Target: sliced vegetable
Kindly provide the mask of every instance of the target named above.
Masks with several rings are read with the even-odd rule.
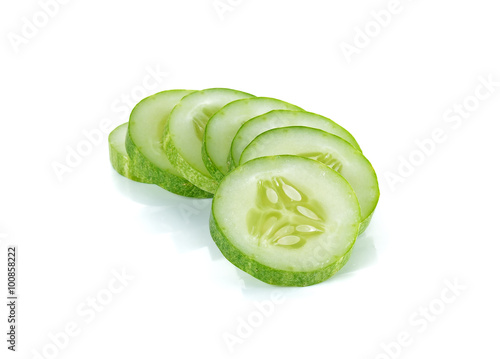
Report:
[[[224,256],[236,266],[263,282],[284,286],[307,286],[322,282],[334,275],[348,260],[356,238],[367,228],[378,202],[380,193],[375,172],[354,138],[347,130],[328,118],[305,111],[294,105],[272,98],[255,97],[245,92],[222,88],[213,88],[200,91],[174,90],[160,92],[139,102],[132,111],[129,122],[119,126],[108,136],[111,165],[121,174],[136,181],[154,184],[180,195],[202,198],[213,197],[209,226],[212,238]]]
[[[181,174],[192,183],[206,191],[213,193],[216,190],[218,182],[213,178],[203,163],[202,154],[202,141],[206,124],[210,117],[227,104],[238,99],[254,97],[253,95],[235,90],[219,88],[213,88],[195,92],[183,98],[175,107],[172,111],[165,129],[163,147],[170,161]]]
[[[195,186],[183,177],[170,162],[162,147],[163,134],[167,119],[175,105],[184,97],[194,91],[188,90],[171,90],[158,93],[142,100],[134,108],[130,116],[128,131],[128,136],[126,140],[126,149],[130,159],[130,166],[142,182],[153,183],[173,193],[190,197],[205,198],[213,196]]]
[[[210,230],[213,239],[225,257],[240,269],[267,283],[286,286],[307,286],[326,280],[339,270],[347,261],[358,233],[361,218],[357,198],[351,187],[343,177],[329,167],[317,161],[297,156],[273,156],[254,159],[240,166],[227,175],[222,181],[214,196],[210,221]]]

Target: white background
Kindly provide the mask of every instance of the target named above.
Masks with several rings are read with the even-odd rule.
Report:
[[[219,16],[211,0],[68,1],[44,17],[39,1],[3,1],[0,7],[1,38],[0,75],[1,122],[0,137],[0,266],[6,268],[6,245],[19,246],[19,345],[17,354],[6,350],[6,305],[0,311],[1,340],[0,357],[35,358],[35,351],[48,358],[225,357],[244,358],[499,358],[500,314],[498,208],[499,199],[498,143],[500,104],[500,87],[496,86],[483,101],[471,99],[482,80],[500,81],[499,8],[494,0],[402,0],[383,28],[373,23],[373,13],[390,9],[389,1],[234,1],[231,10]],[[336,277],[308,288],[278,288],[267,285],[234,268],[220,253],[208,235],[209,200],[195,201],[178,197],[155,187],[125,180],[110,169],[106,140],[97,141],[84,158],[59,180],[53,169],[54,162],[65,164],[66,155],[86,140],[85,131],[97,131],[106,118],[113,127],[128,120],[127,96],[133,104],[144,95],[175,88],[201,89],[210,87],[227,87],[281,99],[334,119],[354,135],[378,172],[382,196],[369,230],[358,240],[350,262]],[[427,140],[436,129],[442,129],[445,138],[423,157],[415,141]],[[116,270],[133,278],[110,299],[106,290]],[[351,57],[344,54],[341,47],[360,39],[367,26],[370,36]],[[167,73],[145,91],[139,87],[155,67]],[[443,116],[466,101],[471,110],[448,123]],[[96,296],[107,303],[90,314],[87,299]],[[60,333],[73,324],[77,334],[66,341]],[[228,335],[244,337],[231,347],[225,341]],[[23,19],[39,24],[31,34]],[[392,174],[402,181],[391,186],[387,178]],[[399,167],[411,157],[413,170]],[[459,283],[454,293],[446,289],[447,283]],[[6,288],[6,271],[2,269],[1,288]],[[406,334],[403,347],[393,343]],[[50,335],[60,338],[56,351]],[[0,289],[3,304],[7,290]],[[268,308],[264,316],[258,307]]]

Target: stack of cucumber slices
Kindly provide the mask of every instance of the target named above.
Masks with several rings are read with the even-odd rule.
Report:
[[[141,100],[131,112],[129,122],[119,126],[109,135],[109,149],[112,166],[120,174],[135,181],[157,185],[175,194],[196,198],[213,198],[209,227],[212,238],[224,256],[237,267],[266,283],[285,286],[307,286],[321,282],[331,277],[347,262],[356,239],[368,226],[379,198],[379,191],[376,173],[351,134],[334,121],[283,101],[223,88],[212,88],[200,91],[184,90],[164,91]]]

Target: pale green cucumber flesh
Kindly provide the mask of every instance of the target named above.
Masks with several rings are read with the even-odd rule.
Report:
[[[206,124],[210,117],[227,104],[238,99],[254,97],[254,96],[243,92],[229,89],[221,89],[215,88],[195,92],[183,98],[175,107],[170,114],[165,131],[163,146],[170,160],[181,174],[199,187],[207,191],[215,191],[213,183],[217,184],[204,165],[202,157],[202,141]],[[206,180],[212,178],[212,182]]]
[[[313,159],[323,163],[340,173],[349,183],[356,194],[360,205],[362,222],[360,229],[360,233],[364,231],[369,223],[378,201],[380,193],[376,174],[372,166],[366,157],[347,142],[339,137],[318,129],[306,127],[295,126],[278,128],[267,131],[259,135],[246,147],[241,156],[240,165],[259,157],[278,155],[296,155]]]
[[[235,265],[258,279],[267,283],[285,286],[307,286],[326,280],[341,268],[348,259],[357,236],[361,219],[359,205],[355,194],[348,182],[334,170],[320,162],[302,157],[286,155],[256,158],[231,171],[221,182],[214,196],[210,224],[211,235],[224,256]]]
[[[163,149],[163,140],[164,128],[169,115],[177,103],[184,97],[194,91],[188,90],[168,90],[148,97],[139,102],[132,111],[129,122],[128,133],[125,144],[130,160],[130,164],[134,171],[144,182],[153,183],[176,194],[191,197],[204,198],[211,197],[211,194],[197,187],[184,178],[178,170],[172,165]]]
[[[123,124],[116,127],[109,135],[108,140],[110,160],[112,167],[120,174],[125,177],[138,182],[143,182],[147,183],[147,181],[141,178],[135,173],[130,165],[130,159],[126,151],[125,142],[127,134],[128,126],[128,122]]]
[[[352,135],[345,129],[333,121],[325,117],[313,113],[302,111],[276,110],[254,118],[248,121],[241,126],[234,138],[231,147],[231,154],[228,161],[232,163],[232,168],[239,163],[241,154],[251,141],[260,134],[266,131],[274,128],[294,126],[305,126],[320,129],[338,136],[350,143],[353,147],[360,151],[362,151]]]
[[[299,111],[303,109],[289,103],[274,98],[258,97],[233,101],[222,108],[210,118],[205,128],[202,151],[202,156],[205,166],[213,177],[220,180],[230,171],[230,165],[227,160],[230,153],[232,141],[238,130],[245,122],[252,118],[266,113],[273,110],[295,110]]]

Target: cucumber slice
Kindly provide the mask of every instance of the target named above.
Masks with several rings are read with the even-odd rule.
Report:
[[[128,135],[125,142],[127,152],[130,158],[130,166],[142,182],[153,183],[173,193],[189,197],[204,198],[211,197],[211,194],[198,188],[183,177],[170,162],[163,150],[162,143],[165,125],[168,117],[174,107],[184,97],[194,91],[188,90],[171,90],[158,93],[144,99],[137,104],[132,111],[129,120]]]
[[[138,182],[145,182],[134,173],[133,169],[130,165],[130,159],[126,151],[125,142],[127,136],[128,122],[118,126],[110,133],[108,138],[109,152],[111,164],[114,169],[120,174],[125,177]]]
[[[376,174],[372,166],[366,157],[347,142],[339,137],[318,129],[296,126],[298,127],[286,127],[269,130],[259,135],[246,147],[241,156],[240,164],[243,164],[255,158],[276,155],[296,155],[306,157],[320,161],[338,172],[349,182],[357,196],[360,206],[362,222],[360,228],[360,234],[367,228],[379,198],[379,188]]]
[[[362,151],[353,136],[345,129],[333,121],[325,117],[313,113],[302,111],[276,110],[254,118],[241,126],[234,138],[231,147],[231,158],[228,160],[232,163],[231,168],[235,167],[239,163],[241,154],[251,141],[260,134],[268,130],[275,128],[293,126],[305,126],[320,129],[338,136],[347,141],[358,150]]]
[[[254,117],[261,115],[270,111],[282,109],[287,110],[302,110],[301,108],[283,101],[271,98],[260,97],[237,100],[230,103],[221,109],[210,118],[206,126],[202,150],[202,156],[205,166],[213,177],[220,181],[229,171],[231,165],[227,162],[230,153],[231,143],[238,130],[245,122]]]
[[[212,193],[216,190],[218,183],[210,174],[204,165],[201,153],[202,143],[206,124],[210,117],[227,104],[238,99],[254,97],[253,95],[235,90],[219,88],[213,88],[195,92],[183,98],[173,110],[170,116],[166,127],[163,145],[170,161],[186,179],[204,190]]]
[[[339,270],[349,258],[351,249],[357,237],[361,218],[357,198],[352,188],[340,174],[320,162],[302,157],[285,155],[258,158],[250,161],[230,172],[221,182],[214,196],[210,221],[210,230],[213,239],[225,257],[239,268],[266,283],[287,286],[307,286],[326,280]]]

